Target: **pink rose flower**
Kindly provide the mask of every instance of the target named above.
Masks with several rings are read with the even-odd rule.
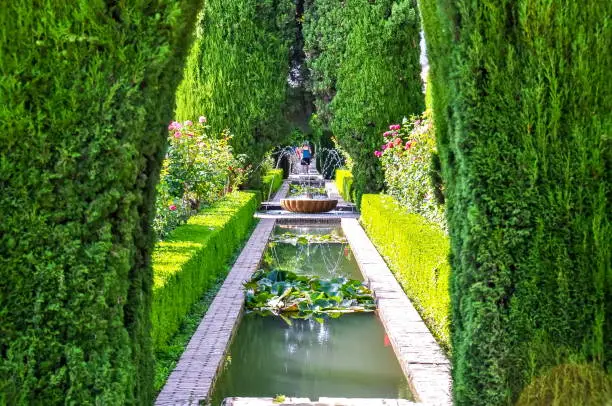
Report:
[[[391,125],[390,124],[389,129],[392,130],[396,131],[401,129],[401,126],[398,124],[393,124],[395,125]]]
[[[181,132],[178,131],[174,133],[174,137],[178,139],[181,138],[182,135]]]
[[[400,138],[395,138],[394,143],[394,145],[398,146],[399,145],[403,142],[402,141]]]
[[[193,124],[192,121],[188,120],[184,122],[184,126],[191,126]]]
[[[383,151],[387,149],[387,144],[383,145],[382,144],[381,148]]]
[[[202,124],[207,122],[207,118],[204,116],[200,116],[199,119],[199,123],[201,123]]]
[[[169,210],[174,211],[178,210],[177,209],[177,206],[173,204],[169,206]]]
[[[407,143],[406,141],[405,148],[407,150],[409,150],[411,148],[412,144],[409,140]]]
[[[375,152],[374,150],[374,155],[379,158],[380,157],[382,156],[382,152],[377,150]]]
[[[391,131],[387,131],[383,133],[384,138],[385,137],[390,137],[388,136],[392,135],[392,132]]]

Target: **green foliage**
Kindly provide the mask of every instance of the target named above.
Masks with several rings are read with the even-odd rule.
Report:
[[[283,169],[271,169],[263,176],[261,190],[264,201],[267,201],[274,196],[275,192],[280,188],[283,183]]]
[[[453,269],[451,278],[454,399],[457,405],[503,405],[514,402],[525,387],[544,370],[565,362],[592,363],[612,371],[612,228],[611,223],[612,171],[612,81],[610,75],[612,40],[612,2],[588,1],[528,1],[500,2],[424,0],[420,1],[429,53],[434,115],[445,183]]]
[[[353,202],[353,177],[350,171],[342,169],[337,169],[335,176],[335,184],[339,192],[343,199],[347,202]]]
[[[545,371],[542,375],[535,378],[525,389],[521,394],[515,406],[572,406],[576,405],[587,406],[608,406],[612,399],[612,377],[596,366],[570,363],[556,366]]]
[[[153,253],[153,274],[152,335],[154,347],[160,349],[177,330],[181,321],[194,303],[196,303],[205,291],[212,286],[227,262],[250,228],[259,202],[255,193],[234,192],[189,219],[186,224],[175,229],[166,240],[158,243]]]
[[[199,18],[195,41],[188,59],[183,80],[177,93],[177,107],[176,112],[178,119],[185,120],[205,112],[213,132],[218,133],[229,127],[235,136],[231,143],[238,154],[247,154],[255,169],[268,151],[281,140],[281,134],[286,134],[286,123],[283,116],[283,107],[287,98],[290,47],[295,35],[295,6],[291,0],[237,0],[229,2],[224,0],[207,0],[206,5]]]
[[[290,318],[299,319],[307,319],[312,318],[322,322],[321,316],[326,315],[337,317],[344,313],[365,312],[374,311],[376,307],[374,298],[370,290],[359,281],[341,277],[330,279],[323,279],[313,276],[299,275],[291,271],[279,270],[260,270],[255,273],[250,281],[245,284],[245,305],[247,309],[263,315],[279,315],[290,324]]]
[[[172,115],[174,97],[200,2],[195,0],[143,2],[92,1],[15,1],[2,2],[0,46],[0,146],[0,206],[2,210],[0,227],[0,404],[20,405],[93,404],[122,405],[152,403],[152,353],[149,333],[151,281],[150,254],[154,239],[150,224],[153,217],[154,196],[167,135],[166,125]]]
[[[405,120],[402,125],[391,125],[390,130],[385,132],[381,138],[384,143],[379,151],[375,151],[375,155],[380,156],[384,174],[386,193],[394,197],[408,212],[420,215],[437,224],[442,228],[446,229],[446,221],[443,203],[444,199],[439,170],[434,164],[437,157],[435,131],[428,111],[422,116],[414,116],[409,120]]]
[[[449,288],[450,267],[447,259],[450,247],[448,238],[440,227],[419,215],[409,213],[390,196],[382,195],[364,195],[361,207],[361,223],[378,250],[385,258],[390,268],[438,341],[446,350],[450,350],[449,329],[449,309],[450,305]]]
[[[377,191],[383,186],[380,164],[372,154],[378,142],[378,135],[388,122],[401,120],[404,114],[417,114],[423,111],[424,105],[422,90],[419,41],[420,22],[415,0],[387,0],[372,2],[365,0],[351,0],[344,2],[333,0],[319,0],[307,5],[305,13],[304,34],[307,63],[311,70],[311,84],[319,119],[333,131],[341,146],[349,153],[354,163],[353,171],[356,200],[359,204],[362,193]]]

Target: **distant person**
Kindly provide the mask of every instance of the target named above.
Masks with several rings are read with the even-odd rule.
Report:
[[[301,165],[305,168],[305,173],[308,174],[309,172],[309,164],[310,166],[312,154],[308,143],[306,142],[302,145],[301,152],[302,157],[301,161]]]

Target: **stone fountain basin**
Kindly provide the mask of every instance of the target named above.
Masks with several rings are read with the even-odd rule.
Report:
[[[286,199],[281,199],[280,203],[282,208],[288,211],[300,213],[319,213],[331,211],[338,205],[338,199],[319,199],[297,198],[288,198]]]

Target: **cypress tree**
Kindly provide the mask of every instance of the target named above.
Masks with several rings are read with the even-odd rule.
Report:
[[[151,270],[150,259],[153,237],[149,224],[153,214],[154,193],[178,83],[199,4],[198,0],[144,2],[60,1],[34,2],[26,0],[5,2],[0,13],[0,93],[2,101],[0,109],[0,274],[0,404],[22,405],[43,404],[152,404],[152,359],[150,331]]]
[[[310,58],[309,65],[312,71],[312,86],[316,101],[317,112],[355,161],[353,172],[357,203],[363,193],[379,191],[383,185],[380,164],[372,153],[380,144],[380,135],[389,124],[401,121],[403,117],[422,113],[424,106],[424,97],[422,91],[419,38],[420,21],[415,0],[369,2],[365,0],[352,0],[344,2],[322,0],[311,3],[306,9],[305,31],[307,54]]]
[[[612,79],[609,68],[612,63],[612,3],[599,1],[482,1],[420,0],[429,52],[434,109],[446,185],[447,209],[452,248],[451,263],[452,330],[454,398],[457,405],[503,405],[515,402],[525,386],[557,364],[584,363],[610,370],[612,352],[612,228],[611,224],[612,164]]]
[[[237,0],[229,2],[222,0],[208,0],[196,26],[196,37],[187,61],[184,79],[177,92],[177,115],[180,120],[206,115],[210,126],[217,133],[228,127],[234,135],[232,142],[235,151],[240,154],[249,154],[248,158],[256,167],[260,163],[265,153],[283,139],[287,128],[283,113],[287,96],[288,84],[290,48],[295,36],[295,6],[291,0]]]

